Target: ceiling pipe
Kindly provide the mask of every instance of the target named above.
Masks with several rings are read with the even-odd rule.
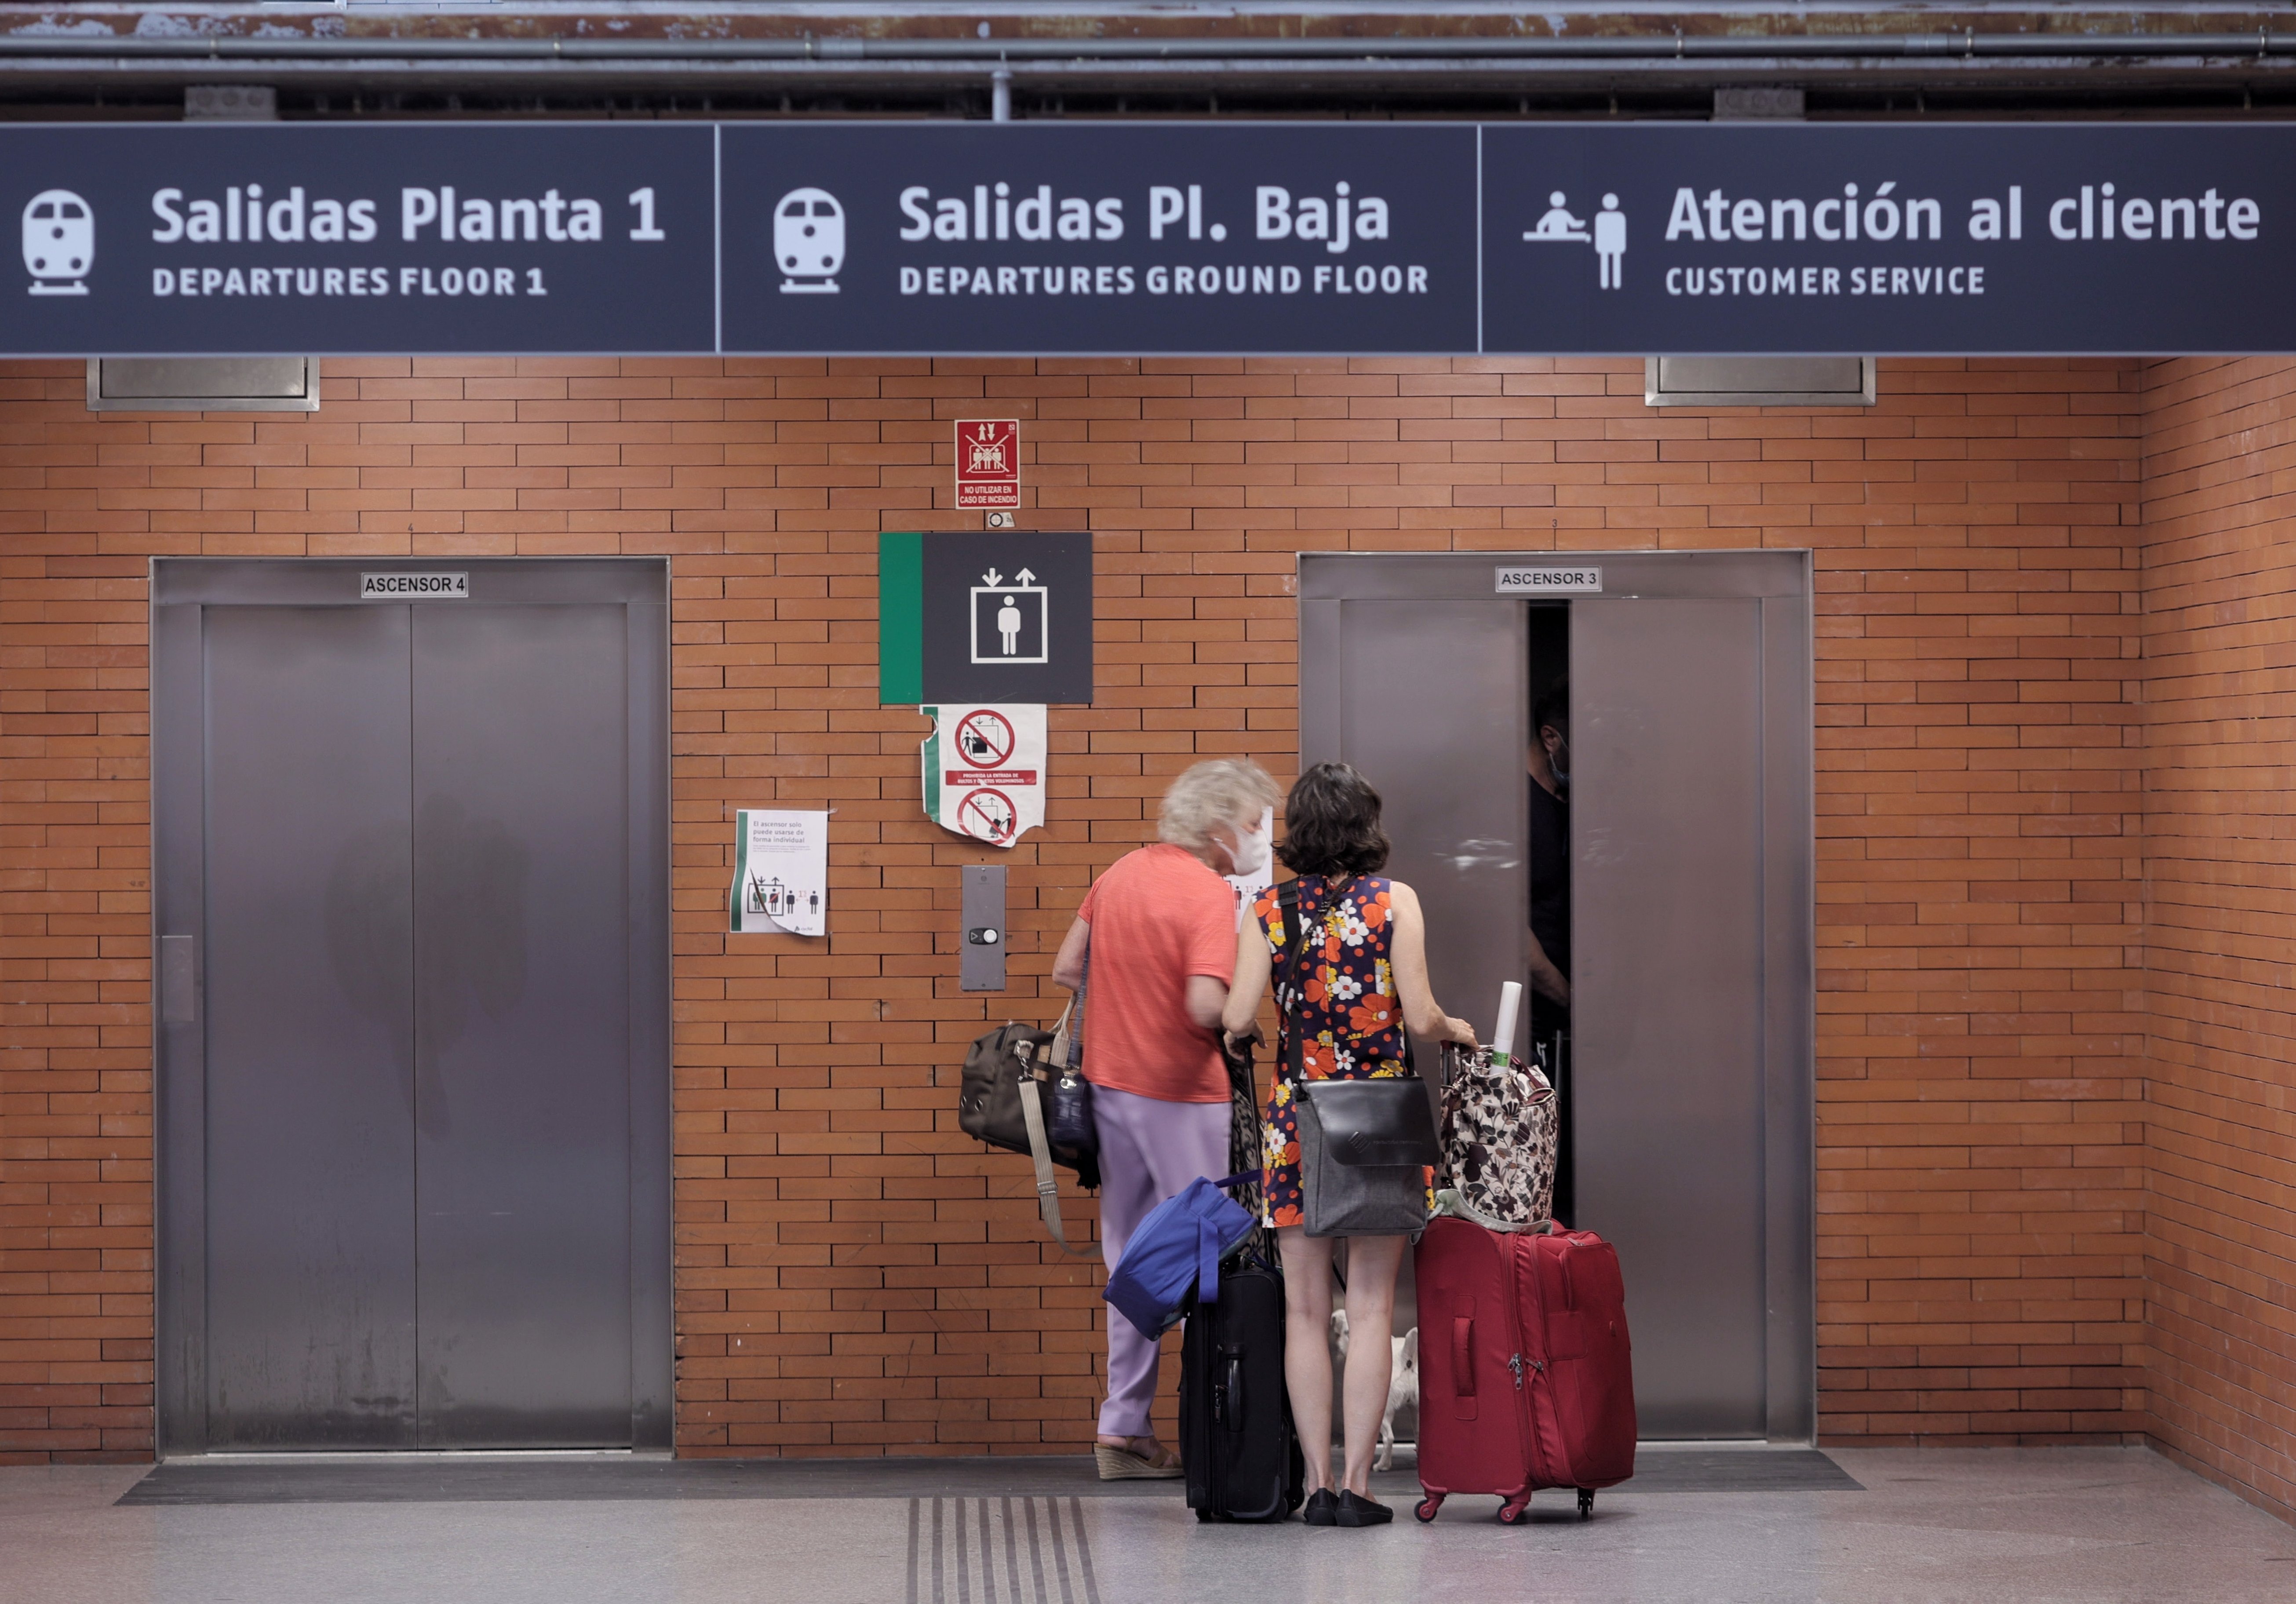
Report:
[[[99,59],[120,61],[372,61],[914,62],[1009,59],[1028,61],[1473,61],[1939,59],[2047,61],[2296,55],[2296,31],[2282,37],[2261,28],[2254,32],[2120,34],[1761,35],[1554,37],[1464,36],[1392,37],[993,38],[866,38],[841,36],[715,39],[335,37],[0,35],[0,58]]]

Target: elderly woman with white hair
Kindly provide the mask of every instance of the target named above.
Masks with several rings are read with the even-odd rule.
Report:
[[[1091,1083],[1102,1177],[1101,1226],[1104,1261],[1112,1272],[1133,1231],[1152,1209],[1199,1177],[1226,1173],[1231,1096],[1218,1036],[1237,955],[1237,898],[1224,875],[1257,873],[1270,862],[1265,817],[1280,793],[1267,772],[1246,758],[1196,763],[1171,782],[1161,801],[1158,843],[1127,854],[1096,879],[1061,946],[1052,978],[1072,991],[1084,982],[1088,946],[1091,980],[1086,994],[1084,1073]],[[1177,1455],[1155,1439],[1149,1420],[1157,1385],[1159,1346],[1119,1318],[1108,1320],[1108,1395],[1099,1413],[1096,1460],[1102,1479],[1172,1478],[1183,1474]]]

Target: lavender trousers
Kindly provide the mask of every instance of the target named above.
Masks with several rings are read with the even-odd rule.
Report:
[[[1112,1272],[1131,1235],[1146,1215],[1199,1176],[1217,1179],[1226,1174],[1231,1114],[1229,1101],[1199,1103],[1166,1101],[1095,1085],[1093,1101],[1102,1178],[1100,1216],[1104,1263]],[[1150,1416],[1158,1382],[1159,1343],[1144,1337],[1112,1305],[1108,1309],[1108,1395],[1099,1413],[1098,1433],[1133,1438],[1151,1435]]]

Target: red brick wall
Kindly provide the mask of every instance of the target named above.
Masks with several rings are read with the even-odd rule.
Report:
[[[2152,1432],[2181,1458],[2286,1518],[2296,1518],[2296,1019],[2291,1016],[2289,955],[2296,933],[2296,801],[2292,801],[2290,721],[2296,713],[2296,651],[2289,624],[2296,573],[2289,475],[2296,464],[2296,364],[2285,359],[2171,362],[2152,368],[2145,381],[2144,568],[2147,967],[2150,997],[2148,1274]]]
[[[2144,1184],[2138,1005],[2138,370],[2108,363],[1890,363],[1873,412],[1689,414],[1643,407],[1638,368],[1574,362],[783,363],[332,362],[316,417],[90,417],[74,365],[0,367],[0,940],[7,1005],[0,1072],[0,1459],[138,1457],[150,1452],[150,1186],[143,582],[148,553],[672,553],[674,557],[679,1440],[686,1453],[1013,1451],[1089,1436],[1097,1301],[1090,1278],[1041,1243],[1020,1161],[986,1158],[952,1131],[953,1065],[992,1012],[1050,1012],[1030,994],[1091,872],[1145,836],[1163,780],[1199,755],[1248,751],[1283,775],[1295,761],[1292,561],[1297,550],[1799,545],[1818,551],[1822,1409],[1834,1440],[2048,1440],[2142,1430]],[[954,989],[956,864],[988,858],[923,822],[915,793],[921,719],[875,705],[873,564],[880,528],[968,528],[947,501],[951,417],[1021,416],[1032,523],[1098,535],[1101,701],[1056,713],[1049,825],[1013,851],[1013,993],[988,1002]],[[833,937],[825,944],[721,933],[731,808],[778,802],[832,806]]]

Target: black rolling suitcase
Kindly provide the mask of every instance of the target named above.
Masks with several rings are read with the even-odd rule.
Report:
[[[1284,1303],[1282,1276],[1248,1256],[1224,1270],[1218,1301],[1192,1309],[1184,1333],[1180,1409],[1187,1502],[1201,1521],[1285,1521],[1303,1502],[1304,1462],[1290,1412],[1284,1371]]]

